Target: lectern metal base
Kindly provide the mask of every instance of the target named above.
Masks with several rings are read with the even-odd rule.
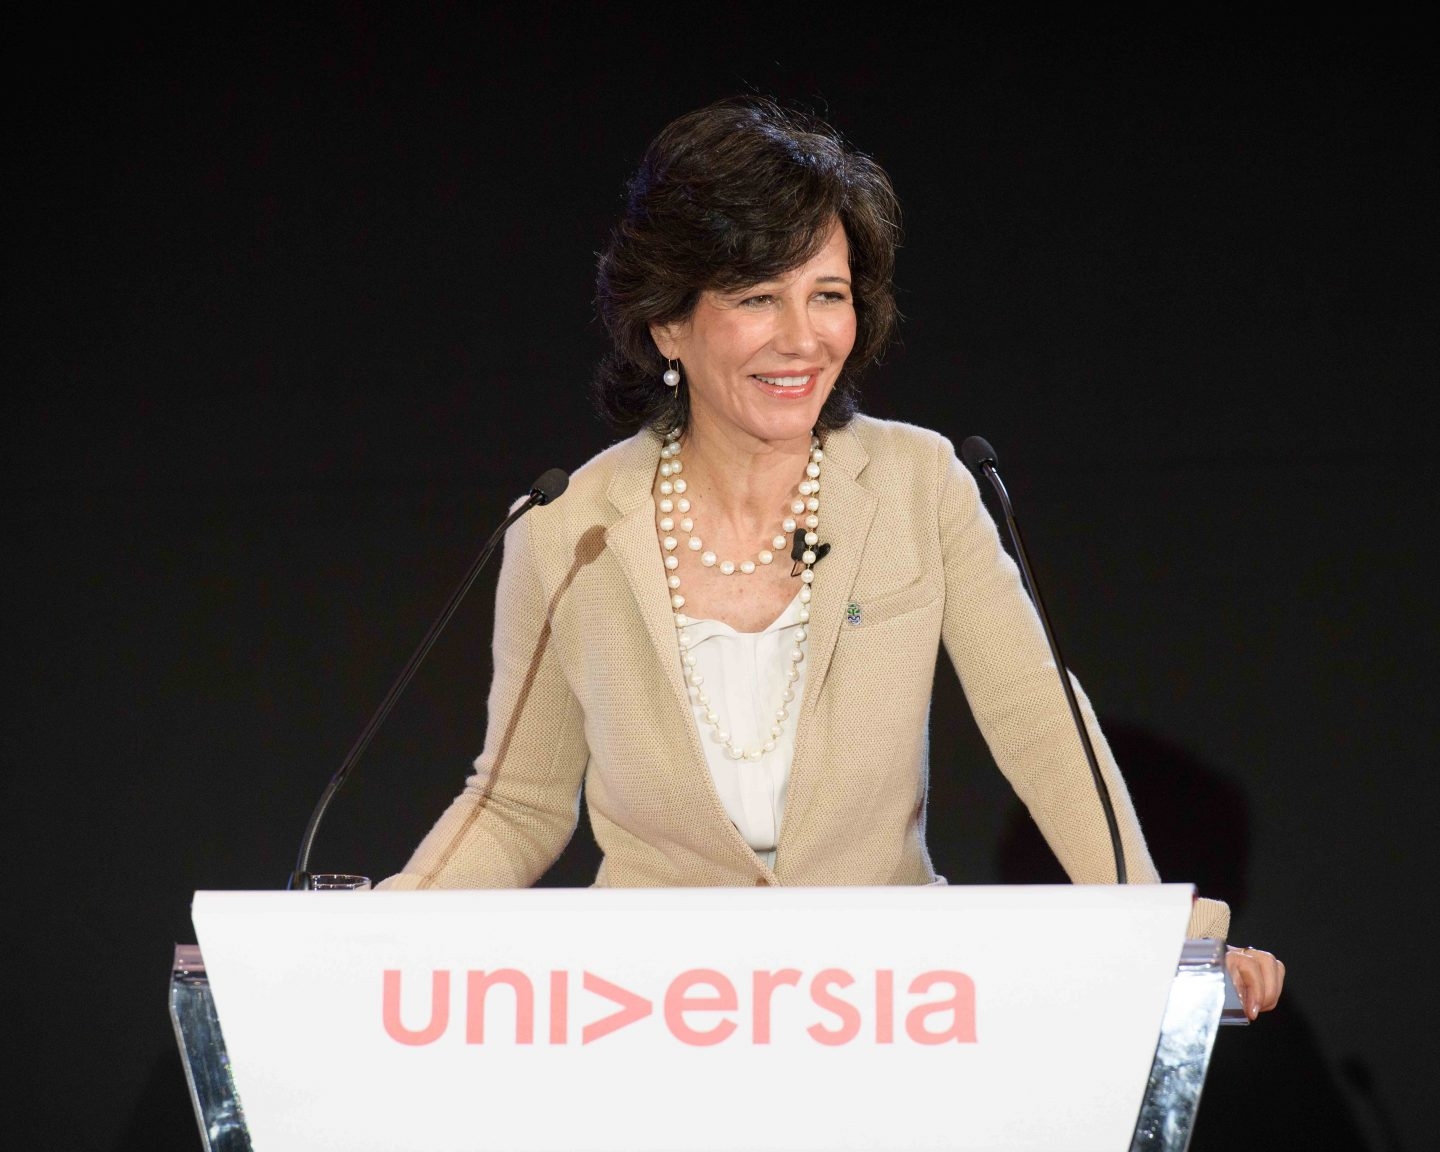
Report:
[[[204,963],[198,945],[176,944],[169,993],[170,1011],[205,1152],[251,1152],[252,1146],[235,1086]]]
[[[1246,1023],[1243,1011],[1237,1013],[1239,1002],[1229,985],[1224,964],[1225,946],[1222,941],[1207,939],[1187,939],[1167,1003],[1155,1055],[1130,1148],[1132,1152],[1184,1152],[1189,1146],[1218,1026],[1223,1022]]]

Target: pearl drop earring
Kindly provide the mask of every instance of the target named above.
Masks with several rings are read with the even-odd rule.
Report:
[[[662,379],[665,385],[670,388],[676,388],[680,382],[681,377],[675,361],[667,358],[667,362],[669,366],[663,374]]]

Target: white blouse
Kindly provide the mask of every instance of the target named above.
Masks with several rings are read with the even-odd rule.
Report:
[[[794,750],[796,729],[806,678],[806,661],[798,663],[799,678],[793,683],[794,700],[786,705],[783,699],[794,641],[791,632],[800,625],[801,604],[798,594],[774,621],[760,633],[740,633],[719,620],[691,620],[682,630],[703,680],[710,703],[735,745],[757,749],[771,738],[770,729],[781,706],[788,711],[774,749],[757,760],[733,760],[704,721],[704,707],[694,703],[696,724],[712,778],[726,812],[748,844],[767,865],[773,867]]]

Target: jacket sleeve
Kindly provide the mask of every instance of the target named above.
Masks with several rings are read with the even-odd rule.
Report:
[[[996,526],[981,503],[977,485],[946,442],[939,461],[940,527],[946,583],[943,639],[980,729],[996,762],[1024,804],[1068,876],[1074,883],[1114,883],[1115,867],[1106,820],[1037,615],[1023,587],[1016,564],[1001,546]],[[1114,805],[1130,883],[1160,882],[1129,795],[1088,700],[1072,676],[1072,683]],[[1221,901],[1196,900],[1187,934],[1225,938],[1230,911]]]
[[[416,850],[402,872],[376,886],[383,889],[527,887],[535,882],[558,857],[577,827],[579,794],[588,757],[581,709],[559,665],[550,635],[546,592],[535,563],[532,539],[534,517],[523,519],[507,532],[497,594],[493,639],[494,675],[489,695],[486,743],[464,788]]]

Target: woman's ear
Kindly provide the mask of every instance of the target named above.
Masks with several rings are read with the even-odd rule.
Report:
[[[654,323],[648,327],[653,341],[661,356],[667,360],[676,359],[678,354],[678,325],[673,323],[663,324]]]

